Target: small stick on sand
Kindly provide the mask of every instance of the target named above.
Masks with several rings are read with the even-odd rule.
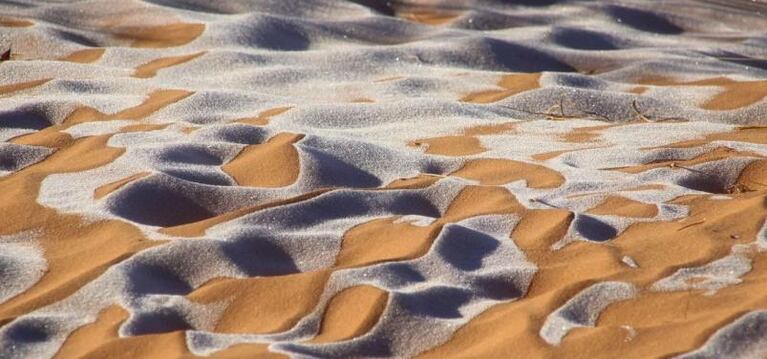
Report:
[[[514,107],[507,105],[500,105],[503,107],[513,110],[530,114],[544,116],[546,119],[551,120],[558,121],[570,119],[580,119],[587,118],[582,115],[588,115],[603,121],[610,122],[612,121],[608,116],[594,112],[581,110],[576,108],[576,110],[582,113],[578,115],[569,115],[565,113],[564,106],[564,99],[560,98],[559,104],[551,106],[544,112],[532,111]],[[558,106],[559,110],[559,113],[554,113]]]
[[[632,102],[632,107],[635,113],[636,113],[640,120],[642,120],[646,122],[654,122],[651,120],[647,117],[639,110],[638,106],[637,102],[638,103],[637,99],[634,99]]]
[[[717,176],[711,173],[680,165],[675,162],[669,163],[669,167],[674,168],[679,168],[687,170],[693,172],[713,177],[718,178]]]
[[[557,206],[546,202],[546,201],[540,199],[534,198],[532,198],[528,201],[535,203],[539,203],[550,207],[559,209],[560,207]]]
[[[563,117],[565,117],[564,108],[564,104],[563,106],[564,100],[563,98],[560,98],[559,103],[560,115]]]
[[[581,111],[584,113],[598,118],[601,119],[606,122],[612,122],[612,120],[607,116],[596,112],[586,111]]]
[[[542,112],[532,111],[514,107],[507,105],[500,105],[503,107],[509,108],[509,109],[530,114],[543,116],[551,120],[555,120],[576,119],[581,117],[575,116],[567,116],[563,117],[557,114],[548,112]]]
[[[680,231],[693,226],[705,223],[706,220],[705,219],[686,225],[676,230],[679,231]]]
[[[636,98],[632,102],[632,110],[636,113],[640,120],[647,122],[668,122],[672,121],[681,122],[688,122],[689,120],[684,118],[678,117],[671,117],[652,119],[648,117],[641,112],[638,107],[638,102]]]

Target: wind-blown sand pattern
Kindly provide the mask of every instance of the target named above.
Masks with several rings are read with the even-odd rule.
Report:
[[[144,357],[520,357],[767,357],[767,254],[767,5],[757,1],[594,1],[155,0],[45,2],[18,0],[0,3],[0,42],[12,48],[12,59],[0,63],[0,321],[0,358]]]

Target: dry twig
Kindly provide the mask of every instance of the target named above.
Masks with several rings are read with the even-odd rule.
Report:
[[[560,98],[559,104],[551,106],[544,112],[533,111],[514,107],[507,105],[501,105],[504,107],[517,111],[535,115],[543,116],[547,119],[557,121],[572,119],[583,119],[588,117],[586,115],[608,122],[612,122],[608,116],[594,112],[586,111],[575,108],[581,114],[571,115],[565,113],[564,99]],[[558,113],[553,112],[558,108]]]

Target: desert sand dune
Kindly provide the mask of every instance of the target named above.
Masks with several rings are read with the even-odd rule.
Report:
[[[11,49],[10,59],[0,62],[0,331],[0,358],[207,357],[396,357],[447,358],[618,357],[766,357],[767,247],[767,4],[762,1],[397,0],[151,0],[51,2],[18,0],[0,3],[0,50]]]

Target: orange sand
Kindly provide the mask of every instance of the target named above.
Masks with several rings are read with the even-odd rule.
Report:
[[[515,95],[522,92],[534,89],[539,87],[539,80],[542,73],[521,73],[517,74],[510,74],[503,76],[497,85],[503,89],[497,90],[487,90],[469,94],[460,99],[461,101],[479,103],[490,103],[499,101],[507,97]]]
[[[690,216],[679,221],[636,223],[605,246],[576,241],[555,252],[550,247],[563,238],[575,214],[565,209],[527,209],[502,185],[523,179],[531,189],[549,189],[564,185],[565,179],[559,172],[541,164],[496,158],[472,158],[450,175],[479,182],[465,188],[454,198],[443,215],[427,226],[417,226],[397,216],[379,218],[354,226],[345,232],[334,265],[326,269],[265,277],[212,279],[185,296],[196,303],[225,303],[225,308],[212,331],[223,333],[273,333],[289,329],[314,308],[333,270],[422,257],[446,224],[484,214],[518,215],[520,222],[509,237],[539,269],[526,295],[517,301],[495,305],[460,328],[448,341],[420,355],[425,358],[524,357],[566,357],[578,353],[586,357],[666,357],[698,348],[714,331],[751,309],[767,307],[767,258],[761,253],[749,253],[754,266],[739,285],[724,288],[711,297],[696,291],[652,292],[649,285],[681,268],[704,264],[728,254],[732,245],[752,242],[767,217],[767,159],[755,160],[740,173],[729,200],[713,200],[702,195],[683,196],[670,202],[690,206]],[[118,132],[151,131],[168,126],[142,123],[147,117],[194,94],[185,89],[156,89],[141,104],[107,115],[84,105],[71,112],[63,122],[8,142],[49,147],[56,151],[43,161],[0,179],[0,235],[36,230],[49,267],[41,280],[24,292],[0,305],[0,326],[24,314],[66,298],[115,264],[144,249],[165,244],[161,241],[148,241],[137,227],[121,220],[88,221],[37,203],[42,179],[51,174],[83,171],[108,164],[124,154],[124,149],[106,146],[111,134],[75,139],[61,131],[80,123],[124,119],[136,121],[136,125],[123,127]],[[128,312],[117,304],[102,310],[95,322],[73,331],[55,357],[60,358],[116,358],[191,357],[182,331],[123,338],[117,336],[118,327],[128,318]],[[249,145],[221,168],[241,186],[277,188],[294,184],[301,173],[300,159],[294,145],[305,135],[282,132],[260,144]],[[610,305],[600,316],[595,327],[574,329],[558,347],[546,344],[537,334],[546,316],[588,285],[607,280],[627,281],[640,287],[640,296]],[[384,312],[390,293],[369,284],[349,287],[333,296],[323,314],[319,333],[308,342],[329,343],[351,339],[370,332]],[[726,111],[754,105],[767,97],[767,81],[738,81],[723,77],[684,82],[656,75],[638,80],[630,92],[641,95],[653,86],[716,87],[719,91],[700,106],[711,111]],[[161,49],[189,44],[205,32],[205,24],[179,22],[161,26],[108,28],[109,33],[137,48]],[[514,122],[468,127],[458,134],[412,140],[410,146],[426,145],[425,153],[458,157],[484,153],[480,137],[516,131]],[[192,223],[161,229],[161,233],[190,238],[202,236],[208,228],[259,210],[309,200],[331,189],[317,190],[238,209]],[[459,101],[488,104],[540,87],[541,73],[515,73],[502,76],[495,89],[466,94]],[[658,207],[612,194],[586,213],[649,219],[658,214]],[[767,127],[745,127],[670,144],[663,147],[693,147],[716,141],[736,141],[767,144]],[[665,166],[687,166],[727,158],[759,155],[722,146],[693,159],[641,164],[612,170],[624,173],[637,173]],[[394,8],[396,15],[405,20],[433,26],[447,26],[463,12],[402,6]],[[159,56],[135,68],[133,78],[150,78],[166,68],[189,62],[207,53],[202,51],[180,56]],[[213,356],[225,358],[280,356],[263,344],[235,345]],[[599,143],[601,131],[612,126],[591,126],[576,129],[557,138],[564,143]],[[424,174],[411,178],[400,178],[377,190],[429,188],[442,177]],[[101,199],[152,173],[140,172],[93,189],[94,200]],[[1,96],[15,96],[36,90],[52,79],[44,79],[0,85]],[[73,52],[59,61],[95,64],[108,49],[91,48]],[[278,107],[235,121],[256,126],[268,126],[271,119],[292,108]],[[0,27],[32,27],[35,22],[2,16]],[[532,160],[546,161],[569,151],[565,150],[536,154]],[[629,255],[640,267],[628,267],[620,260]],[[395,75],[377,81],[389,81],[403,78]],[[373,102],[367,98],[355,98],[352,102]],[[634,327],[635,337],[621,326]]]
[[[184,63],[192,60],[204,54],[204,52],[200,52],[188,55],[168,57],[156,59],[137,67],[133,77],[144,78],[154,77],[159,70]]]
[[[703,109],[720,111],[731,110],[751,105],[760,101],[767,96],[767,81],[738,81],[725,77],[718,77],[707,79],[687,82],[675,80],[663,77],[647,77],[649,78],[640,79],[639,83],[644,85],[663,86],[712,86],[722,88],[721,92],[706,101],[702,106]]]

